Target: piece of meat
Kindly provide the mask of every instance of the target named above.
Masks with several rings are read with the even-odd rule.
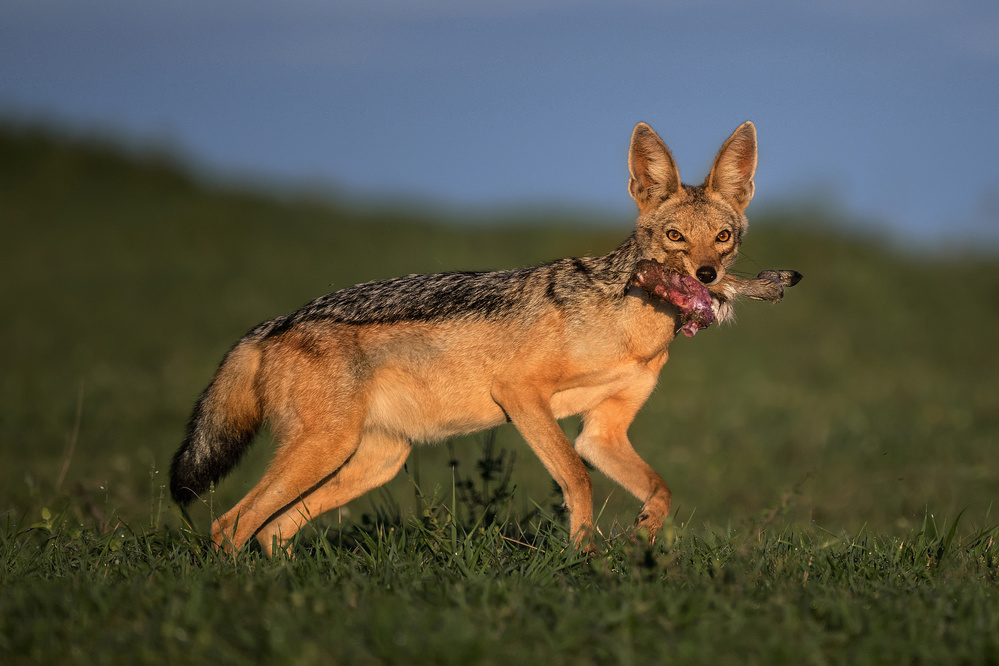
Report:
[[[693,337],[698,330],[710,326],[715,320],[710,293],[706,287],[694,277],[667,270],[663,264],[654,260],[641,260],[636,266],[632,282],[647,292],[677,307],[680,312],[681,325],[680,330],[688,337]]]

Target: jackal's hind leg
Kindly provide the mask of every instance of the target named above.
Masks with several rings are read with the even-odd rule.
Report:
[[[267,522],[256,535],[265,552],[271,555],[275,544],[280,548],[286,547],[294,534],[307,522],[318,515],[337,508],[386,483],[395,477],[407,458],[411,448],[410,443],[403,438],[369,430],[364,434],[356,451],[333,475],[309,492],[300,500]]]
[[[293,432],[283,437],[263,477],[251,491],[229,511],[218,519],[213,526],[212,539],[216,547],[233,552],[237,551],[265,524],[277,513],[296,503],[341,467],[353,456],[361,441],[364,413],[363,404],[358,400],[344,400],[336,408],[326,405],[309,404],[303,400],[298,403],[299,424]]]

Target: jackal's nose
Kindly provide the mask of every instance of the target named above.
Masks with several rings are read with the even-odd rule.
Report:
[[[717,275],[715,268],[708,266],[703,266],[698,268],[695,273],[698,280],[705,284],[711,283],[716,279]]]

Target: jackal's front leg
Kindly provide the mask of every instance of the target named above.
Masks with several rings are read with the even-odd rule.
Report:
[[[671,506],[671,493],[667,484],[634,450],[627,436],[627,430],[637,410],[654,383],[654,375],[647,391],[639,390],[627,391],[606,401],[584,415],[583,428],[575,443],[576,449],[583,457],[644,503],[634,525],[635,534],[643,534],[651,544],[655,541]]]
[[[743,296],[753,299],[777,303],[782,299],[785,287],[795,286],[803,276],[799,272],[792,270],[764,270],[755,278],[743,278],[730,274],[725,275],[718,286],[729,298]],[[715,291],[714,287],[710,290]]]
[[[531,386],[524,384],[508,384],[497,381],[492,388],[493,397],[561,488],[570,519],[570,536],[573,545],[585,552],[594,553],[591,541],[593,523],[592,485],[590,477],[582,461],[561,429],[551,410],[549,401],[531,391]]]

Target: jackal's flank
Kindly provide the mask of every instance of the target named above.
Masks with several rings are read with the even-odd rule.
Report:
[[[693,277],[710,292],[713,320],[729,319],[737,296],[776,301],[799,276],[792,271],[766,271],[754,279],[742,279],[729,272],[748,224],[743,212],[753,196],[757,155],[755,127],[747,121],[725,142],[702,186],[682,185],[671,153],[648,124],[635,126],[629,154],[629,191],[640,209],[636,229],[619,247],[604,256],[562,259],[539,267],[494,272],[417,275],[358,285],[321,297],[296,312],[260,324],[233,346],[194,408],[185,440],[173,459],[170,490],[177,503],[187,503],[234,467],[265,420],[280,444],[262,480],[213,526],[213,540],[217,546],[237,550],[255,535],[267,552],[284,545],[309,518],[340,506],[392,479],[414,445],[512,422],[563,490],[574,544],[587,544],[594,521],[590,479],[584,458],[644,503],[635,525],[654,539],[670,509],[670,491],[663,479],[636,454],[627,437],[628,426],[653,389],[685,313],[633,279],[640,262],[659,262],[673,274]],[[556,420],[579,414],[584,425],[573,446]]]

